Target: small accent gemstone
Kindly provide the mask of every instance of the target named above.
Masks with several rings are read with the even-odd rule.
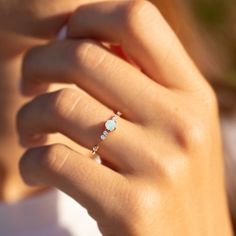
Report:
[[[109,133],[106,131],[104,131],[103,134],[104,136],[108,136]]]
[[[104,140],[106,139],[106,136],[105,135],[101,135],[101,139]]]
[[[110,132],[115,130],[116,128],[116,121],[112,120],[108,120],[105,124],[106,129],[110,131]]]
[[[113,121],[117,121],[117,117],[116,115],[113,117],[112,118]]]
[[[99,146],[94,146],[93,148],[93,152],[97,152],[99,148]]]

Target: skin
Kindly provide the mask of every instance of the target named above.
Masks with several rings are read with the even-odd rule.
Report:
[[[23,94],[37,96],[22,108],[18,114],[17,123],[21,144],[28,149],[21,160],[20,169],[25,182],[31,185],[40,185],[55,186],[70,195],[87,209],[90,215],[95,218],[101,231],[105,235],[232,235],[225,192],[217,103],[214,93],[185,51],[181,44],[160,13],[153,5],[145,1],[116,1],[99,2],[81,6],[72,16],[68,23],[68,38],[62,41],[48,41],[58,30],[74,6],[72,1],[70,6],[59,22],[54,21],[52,29],[42,33],[40,26],[35,28],[34,39],[23,40],[21,51],[31,48],[23,56],[21,85]],[[101,144],[98,152],[102,157],[103,165],[99,165],[91,159],[89,155],[85,155],[66,146],[64,142],[52,145],[43,145],[49,133],[61,133],[89,150],[97,143],[104,128],[104,121],[110,118],[118,109],[123,115],[118,121],[118,128]],[[47,85],[58,82],[78,85],[73,89],[64,89],[53,92],[46,92]],[[110,46],[116,44],[124,53],[119,53],[112,47],[105,46],[101,41],[108,42]],[[42,16],[37,8],[36,19]],[[31,47],[44,41],[43,46]]]
[[[53,39],[57,33],[59,29],[67,19],[71,11],[75,9],[78,5],[78,1],[73,0],[64,1],[64,0],[42,1],[33,0],[24,2],[15,0],[6,1],[0,0],[0,71],[0,106],[5,109],[1,109],[0,114],[1,129],[0,130],[0,146],[1,150],[0,161],[0,200],[7,202],[14,202],[32,195],[43,189],[40,187],[33,188],[25,185],[20,176],[18,164],[21,155],[23,154],[24,150],[19,144],[17,134],[15,128],[15,120],[16,114],[20,107],[29,99],[23,98],[19,91],[19,84],[21,73],[21,68],[22,58],[26,50],[33,46],[47,42],[49,39]],[[55,137],[53,141],[61,141],[66,142],[66,140],[60,137]],[[44,8],[47,3],[47,9]]]
[[[55,38],[59,30],[66,21],[72,12],[80,5],[87,2],[84,0],[60,0],[44,1],[32,0],[28,1],[8,0],[10,1],[0,0],[0,78],[0,106],[4,108],[0,110],[0,120],[1,124],[0,135],[0,146],[1,150],[0,161],[0,200],[6,202],[14,202],[30,196],[43,189],[40,187],[33,188],[25,185],[20,176],[18,164],[21,155],[23,154],[24,150],[19,144],[15,126],[15,121],[16,113],[25,102],[30,99],[24,97],[20,94],[19,85],[20,83],[22,58],[27,50],[33,46],[42,44]],[[51,142],[60,142],[67,143],[76,148],[82,151],[81,148],[59,135],[53,135]],[[51,89],[58,89],[58,85]]]

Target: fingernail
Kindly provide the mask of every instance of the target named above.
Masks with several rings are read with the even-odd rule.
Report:
[[[29,137],[20,138],[20,140],[19,141],[21,146],[25,148],[34,147],[34,146],[43,145],[47,140],[47,136],[43,134],[34,134],[36,135],[27,136]]]
[[[65,24],[59,31],[57,37],[58,40],[64,40],[66,38],[67,34],[67,27]]]
[[[35,134],[31,136],[30,135],[30,140],[34,141],[38,141],[45,137],[43,134]]]

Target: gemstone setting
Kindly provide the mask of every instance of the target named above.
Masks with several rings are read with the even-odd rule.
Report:
[[[117,112],[115,115],[105,122],[105,128],[106,128],[103,132],[100,137],[100,141],[92,148],[92,156],[95,157],[96,157],[97,153],[98,149],[99,151],[100,142],[104,140],[108,137],[109,133],[115,130],[116,130],[117,126],[117,121],[119,116],[120,117],[122,115],[121,112]]]
[[[97,144],[96,146],[94,146],[92,150],[93,150],[93,153],[96,153],[98,151],[99,147]]]
[[[105,130],[103,133],[104,136],[108,136],[109,132],[108,134],[108,131]]]
[[[107,122],[106,120],[105,126],[107,130],[111,132],[115,130],[117,125],[117,122],[114,120],[108,120]]]

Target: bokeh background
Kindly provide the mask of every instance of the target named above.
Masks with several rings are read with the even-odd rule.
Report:
[[[236,34],[236,0],[190,0],[188,4],[189,4],[196,19],[198,23],[201,27],[201,31],[203,35],[211,46],[214,54],[217,58],[217,62],[215,66],[219,74],[214,78],[213,83],[217,90],[221,104],[221,111],[225,113],[227,112],[231,112],[235,109],[236,103]]]
[[[201,34],[205,40],[214,58],[213,67],[215,67],[215,73],[212,77],[209,77],[217,93],[220,105],[221,120],[225,157],[225,165],[229,200],[230,204],[234,227],[236,233],[236,0],[191,0],[189,1],[185,0],[189,5],[200,28]]]
[[[226,181],[230,208],[235,231],[236,233],[236,0],[151,0],[159,8],[183,43],[185,47],[199,68],[212,85],[218,97],[222,131],[224,150]]]

